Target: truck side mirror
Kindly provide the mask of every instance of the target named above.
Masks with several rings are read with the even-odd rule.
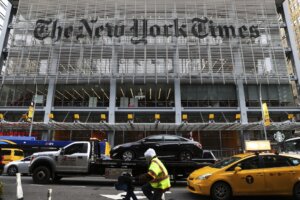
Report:
[[[65,154],[65,150],[66,149],[62,148],[60,150],[60,155],[64,155]]]

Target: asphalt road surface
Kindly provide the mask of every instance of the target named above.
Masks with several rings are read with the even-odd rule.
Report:
[[[31,177],[26,176],[22,176],[22,187],[24,196],[24,200],[46,200],[47,198],[48,189],[52,188],[52,200],[97,200],[122,199],[122,191],[118,191],[114,189],[114,181],[106,180],[101,177],[86,177],[66,178],[62,179],[59,183],[53,184],[44,185],[34,184]],[[185,182],[181,182],[173,186],[169,193],[166,194],[166,199],[179,200],[209,200],[209,198],[192,194],[187,191]],[[16,177],[0,176],[0,180],[4,183],[4,195],[2,196],[2,200],[16,200]],[[291,200],[291,198],[286,197],[237,197],[233,199],[236,200]],[[138,199],[146,199],[142,193],[140,187],[137,187],[135,192],[136,192]]]

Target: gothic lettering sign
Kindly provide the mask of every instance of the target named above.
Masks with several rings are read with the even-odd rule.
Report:
[[[108,23],[99,23],[97,18],[91,20],[81,19],[78,26],[70,25],[60,25],[58,19],[54,20],[50,19],[37,19],[34,31],[34,37],[39,40],[43,40],[50,37],[55,42],[64,39],[69,39],[74,38],[79,41],[82,38],[88,37],[92,39],[96,39],[105,36],[112,38],[113,37],[118,38],[122,36],[131,36],[131,44],[147,44],[148,37],[156,37],[160,36],[167,37],[187,37],[190,35],[200,39],[203,39],[209,36],[216,38],[216,37],[227,38],[234,38],[238,37],[243,38],[256,38],[260,36],[258,25],[249,25],[251,26],[242,25],[238,27],[231,25],[224,25],[216,24],[211,20],[206,17],[194,18],[187,21],[190,23],[179,23],[178,19],[172,20],[172,23],[162,25],[154,24],[149,25],[150,20],[144,19],[132,19],[131,25],[127,27],[122,22],[114,23],[106,22]]]

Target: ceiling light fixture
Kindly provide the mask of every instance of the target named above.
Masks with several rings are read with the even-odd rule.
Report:
[[[158,99],[160,99],[161,95],[161,87],[159,90]]]
[[[167,96],[167,100],[168,100],[171,92],[171,88],[169,88]]]
[[[79,96],[83,99],[85,98],[78,92],[73,88],[72,90]]]
[[[102,99],[101,98],[92,87],[91,91],[92,90],[95,95],[96,95],[98,99]]]
[[[102,87],[101,90],[107,99],[109,99],[108,95],[106,93]]]
[[[125,96],[124,92],[122,88],[120,88],[121,94],[122,92],[123,97],[125,97]]]

